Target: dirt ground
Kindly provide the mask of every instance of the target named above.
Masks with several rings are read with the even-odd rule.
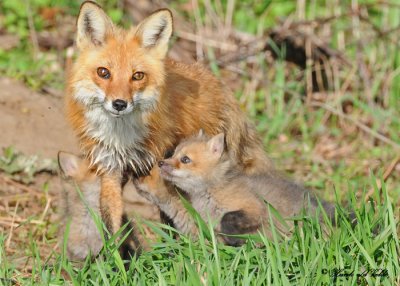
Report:
[[[35,174],[33,183],[27,185],[11,179],[9,175],[0,171],[0,231],[6,234],[5,248],[7,257],[20,269],[29,273],[32,257],[37,252],[43,258],[49,258],[53,251],[57,251],[58,215],[59,194],[64,190],[65,184],[56,172],[42,172]],[[0,144],[1,150],[10,146],[27,156],[37,155],[40,159],[50,159],[56,162],[57,154],[60,150],[78,153],[78,144],[64,117],[63,98],[34,92],[19,82],[8,78],[0,78]],[[134,189],[128,185],[124,192],[127,213],[139,212],[144,218],[151,219],[158,214],[157,210],[144,199],[137,195]],[[37,249],[27,245],[27,241],[35,242]]]
[[[18,151],[26,155],[37,155],[42,158],[56,159],[58,150],[78,152],[76,141],[63,116],[63,99],[37,93],[29,89],[19,82],[6,78],[0,78],[0,128],[1,132],[0,141],[0,146],[2,150],[7,147],[12,146]],[[41,254],[48,256],[51,252],[49,245],[55,246],[55,241],[49,244],[47,239],[55,238],[56,230],[47,231],[47,226],[56,219],[57,194],[61,191],[60,181],[56,174],[44,173],[37,175],[33,184],[27,185],[12,180],[4,173],[0,173],[0,231],[6,233],[6,254],[16,263],[19,268],[28,268],[30,262],[28,258],[32,254],[27,252],[26,247],[19,247],[26,240],[29,233],[33,233],[33,240],[37,241],[37,245]],[[44,183],[48,184],[48,193],[44,191]]]
[[[33,154],[50,158],[56,158],[57,152],[61,150],[76,152],[78,151],[76,140],[64,117],[63,103],[63,99],[48,95],[41,94],[30,90],[21,83],[7,78],[0,78],[0,112],[1,116],[0,125],[2,132],[0,139],[0,147],[14,146],[18,150],[28,155]]]

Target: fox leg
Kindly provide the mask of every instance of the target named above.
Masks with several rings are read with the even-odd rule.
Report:
[[[245,211],[241,210],[236,210],[238,211],[233,211],[225,213],[222,218],[220,223],[220,227],[222,234],[230,235],[241,234],[247,234],[254,233],[257,229],[261,227],[260,223],[255,219],[251,218]],[[223,239],[227,245],[235,246],[239,246],[243,244],[245,240],[235,237],[227,236],[223,236]]]
[[[111,234],[116,233],[121,226],[123,213],[122,189],[121,182],[121,177],[115,174],[103,174],[101,181],[100,209],[102,218],[107,228]]]

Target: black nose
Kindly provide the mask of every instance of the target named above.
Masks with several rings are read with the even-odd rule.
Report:
[[[159,161],[158,164],[159,167],[162,167],[163,166],[165,162],[163,161]]]
[[[123,100],[119,99],[115,100],[112,103],[113,108],[118,111],[122,111],[126,109],[127,105],[127,102]]]

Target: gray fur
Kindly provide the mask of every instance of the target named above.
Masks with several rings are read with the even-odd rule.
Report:
[[[80,190],[83,197],[83,202],[79,195],[78,190],[78,186],[73,184],[64,190],[62,198],[63,212],[62,211],[63,228],[60,238],[64,239],[66,224],[69,223],[69,230],[67,240],[67,254],[69,259],[78,261],[82,261],[90,254],[94,256],[98,254],[103,245],[100,233],[94,221],[89,208],[93,211],[92,212],[100,217],[99,199],[100,195],[100,181],[99,179],[94,182],[90,182],[82,183]],[[74,188],[70,187],[74,185]]]

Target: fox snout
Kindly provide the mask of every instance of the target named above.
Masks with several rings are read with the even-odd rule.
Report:
[[[113,115],[117,116],[130,113],[133,109],[133,103],[128,100],[119,98],[110,98],[104,102],[103,106],[107,111]]]

